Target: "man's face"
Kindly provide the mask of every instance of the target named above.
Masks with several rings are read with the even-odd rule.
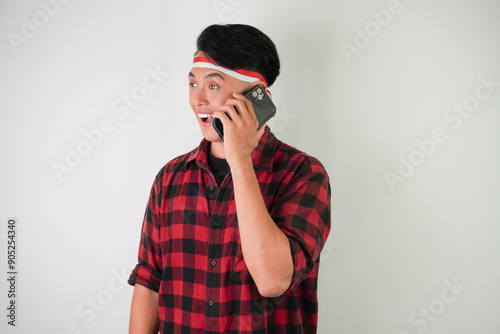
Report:
[[[191,69],[189,76],[189,102],[201,129],[203,137],[210,142],[222,142],[212,125],[213,117],[213,113],[220,107],[226,104],[227,99],[233,98],[233,93],[243,93],[250,87],[249,83],[240,80],[219,71],[211,69],[198,67]],[[198,52],[196,56],[203,57],[206,55],[202,52]]]

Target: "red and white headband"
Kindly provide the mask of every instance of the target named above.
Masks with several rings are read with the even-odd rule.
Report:
[[[262,75],[256,72],[249,71],[244,69],[230,69],[217,64],[213,59],[206,57],[195,57],[193,63],[193,68],[198,67],[213,69],[224,73],[235,78],[245,82],[251,82],[262,81],[265,85],[264,89],[268,86],[266,81]]]

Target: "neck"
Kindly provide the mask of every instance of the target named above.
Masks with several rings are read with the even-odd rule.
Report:
[[[225,156],[224,145],[222,141],[220,142],[211,142],[209,148],[210,154],[215,157],[221,159],[225,159]]]

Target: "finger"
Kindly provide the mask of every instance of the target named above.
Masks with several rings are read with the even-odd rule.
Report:
[[[239,124],[241,121],[240,116],[233,106],[229,105],[225,105],[218,108],[219,111],[222,111],[230,118],[228,119],[236,124]]]
[[[246,119],[248,114],[248,112],[247,108],[245,104],[242,100],[234,99],[228,99],[225,105],[233,107],[236,111],[241,117]]]
[[[258,122],[252,103],[241,94],[234,93],[235,99],[228,99],[227,104],[235,107],[238,111],[241,110],[240,115],[242,121],[246,127],[252,127],[257,129],[258,125]]]
[[[214,113],[214,117],[220,119],[224,127],[229,126],[231,122],[231,120],[227,114],[223,111],[215,111]]]
[[[238,93],[234,93],[233,96],[236,98],[231,101],[236,101],[234,102],[238,104],[239,108],[244,108],[245,112],[246,110],[245,116],[248,115],[250,119],[255,120],[256,120],[256,117],[254,109],[251,101],[247,99],[244,95]]]

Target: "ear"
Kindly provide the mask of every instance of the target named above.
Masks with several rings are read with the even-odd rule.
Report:
[[[249,84],[248,89],[249,90],[256,86],[256,85],[260,85],[261,86],[265,88],[263,89],[267,90],[268,87],[267,86],[265,82],[258,80],[260,81],[256,81]]]

